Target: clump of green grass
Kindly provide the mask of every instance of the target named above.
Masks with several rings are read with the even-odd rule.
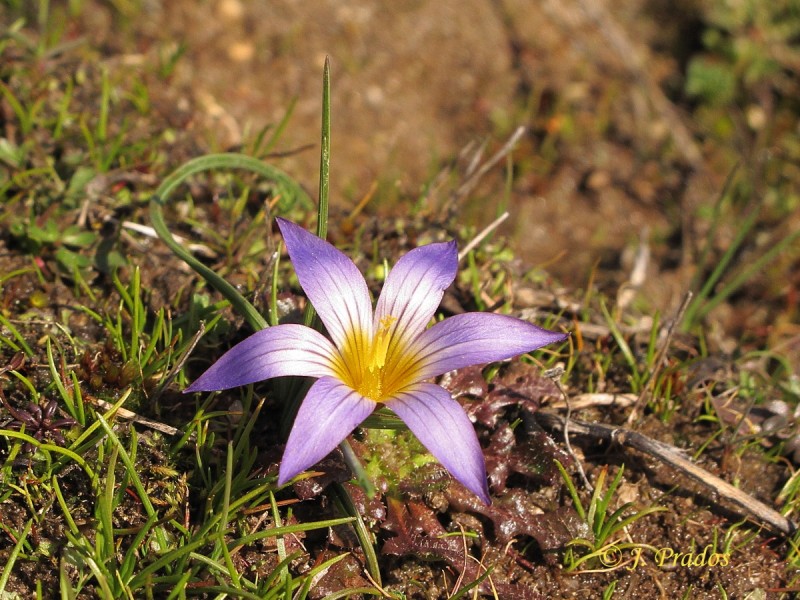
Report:
[[[275,476],[252,477],[258,453],[249,440],[260,406],[253,406],[252,389],[243,398],[244,409],[254,418],[240,420],[226,445],[214,432],[213,423],[230,418],[229,411],[211,411],[201,406],[191,424],[171,440],[158,433],[141,432],[120,420],[120,412],[142,388],[142,375],[153,369],[161,371],[176,358],[172,352],[182,350],[180,340],[159,346],[168,327],[164,318],[144,319],[142,294],[135,271],[119,305],[132,312],[106,318],[122,355],[139,365],[115,402],[90,401],[74,371],[67,372],[62,348],[81,347],[81,343],[62,334],[47,343],[47,367],[53,382],[44,387],[13,368],[7,372],[35,398],[56,396],[60,409],[75,419],[64,446],[45,436],[41,440],[24,430],[0,429],[0,436],[6,443],[0,475],[0,502],[27,507],[31,516],[20,529],[5,529],[16,541],[0,581],[0,590],[6,590],[18,561],[46,562],[59,557],[58,582],[46,582],[44,587],[57,585],[66,598],[88,593],[104,598],[145,597],[176,597],[196,585],[242,597],[274,598],[305,597],[316,576],[346,556],[342,554],[317,566],[301,576],[294,576],[288,566],[300,554],[284,552],[280,537],[350,523],[351,517],[288,525],[275,499]],[[240,550],[264,543],[269,538],[277,538],[275,560],[269,559],[250,577],[234,566],[234,557]],[[179,463],[186,464],[193,456],[196,463],[191,492],[206,500],[198,507],[190,507],[188,475],[176,469]],[[190,510],[197,511],[200,518],[188,520]],[[221,441],[224,449],[223,460],[218,460]],[[272,525],[264,529],[258,525],[265,520]],[[31,531],[38,531],[36,542],[31,539]],[[264,515],[254,523],[252,514]]]
[[[641,544],[621,540],[626,527],[651,514],[667,510],[665,507],[652,506],[630,512],[634,502],[627,502],[612,512],[612,503],[623,478],[624,466],[620,468],[606,490],[607,467],[602,468],[598,476],[588,505],[584,506],[576,487],[566,470],[557,460],[556,465],[568,490],[575,509],[580,517],[586,524],[589,536],[576,538],[569,542],[563,560],[567,572],[574,572],[580,567],[587,568],[616,568],[620,566],[619,555],[633,549],[645,547]]]

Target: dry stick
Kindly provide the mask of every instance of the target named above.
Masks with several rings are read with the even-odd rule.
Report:
[[[736,506],[741,514],[751,517],[772,531],[787,536],[798,530],[798,525],[765,504],[720,478],[701,468],[685,457],[678,448],[662,442],[654,440],[640,433],[620,427],[572,420],[568,422],[562,417],[548,411],[541,410],[536,413],[537,420],[545,426],[557,431],[563,431],[567,426],[573,434],[585,435],[641,451],[667,464]]]
[[[205,244],[197,243],[190,243],[184,238],[173,233],[173,238],[180,244],[184,245],[189,251],[203,256],[210,259],[217,258],[218,254],[212,249]],[[153,227],[129,221],[123,221],[120,226],[124,229],[130,230],[154,239],[158,239],[158,235]]]
[[[493,231],[509,217],[509,213],[507,210],[486,227],[469,242],[458,254],[458,261],[460,262],[473,249],[479,244]]]
[[[473,153],[470,161],[465,170],[465,179],[469,179],[476,171],[480,165],[480,162],[483,157],[488,144],[488,139],[485,139]],[[463,156],[467,157],[467,152],[471,151],[473,145],[469,145],[464,149]]]
[[[627,420],[627,425],[631,426],[638,417],[646,396],[651,389],[655,386],[658,376],[664,365],[666,353],[671,343],[672,338],[678,325],[680,324],[693,296],[692,291],[687,291],[679,307],[673,320],[669,326],[663,343],[657,354],[654,366],[645,386],[642,389],[636,402],[633,406]]]
[[[638,398],[636,395],[628,393],[584,393],[570,398],[568,402],[564,401],[554,401],[547,404],[548,408],[559,410],[565,409],[568,407],[573,411],[577,411],[600,406],[612,406],[620,408],[625,408],[634,404]]]
[[[91,402],[105,411],[114,410],[114,415],[134,422],[143,425],[152,429],[171,436],[178,435],[185,433],[179,429],[160,422],[145,418],[140,415],[122,407],[115,408],[113,404],[104,400],[97,398],[91,398]]]
[[[648,239],[649,235],[646,226],[641,234],[632,269],[627,281],[621,285],[617,295],[617,306],[620,311],[625,311],[635,297],[638,291],[642,286],[646,279],[647,268],[650,260],[650,248]]]
[[[378,184],[377,180],[373,180],[368,190],[346,218],[351,221],[356,218],[371,200],[378,189]]]

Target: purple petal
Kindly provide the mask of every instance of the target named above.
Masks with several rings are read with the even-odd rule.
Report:
[[[390,316],[396,319],[391,325],[392,341],[389,350],[390,355],[399,342],[411,340],[424,330],[440,304],[444,291],[452,284],[457,272],[457,254],[456,243],[452,241],[447,243],[435,243],[416,248],[401,257],[389,273],[377,303],[373,325],[374,331],[378,331],[384,318]]]
[[[288,439],[280,466],[278,484],[282,485],[304,470],[314,465],[326,456],[360,424],[376,407],[376,403],[365,398],[337,379],[329,377],[322,377],[312,385],[300,407]]]
[[[355,265],[347,256],[327,242],[285,219],[276,218],[301,286],[324,324],[337,347],[344,348],[346,338],[356,332],[371,339],[372,308],[370,296],[365,280]]]
[[[280,376],[301,376],[318,377],[335,375],[338,352],[329,340],[317,331],[301,325],[285,324],[267,328],[257,332],[233,347],[187,388],[185,392],[221,390]]]
[[[523,320],[504,315],[474,312],[457,315],[444,320],[427,329],[417,338],[409,352],[418,368],[418,379],[423,380],[463,367],[507,359],[534,350],[551,343],[563,341],[569,335],[543,329]]]
[[[478,496],[486,505],[490,503],[484,460],[480,445],[472,425],[461,406],[440,386],[429,383],[418,383],[385,402],[406,424],[433,456],[460,482],[469,490]]]

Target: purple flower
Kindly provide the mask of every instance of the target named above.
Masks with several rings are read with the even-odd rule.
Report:
[[[394,411],[425,446],[458,481],[488,504],[490,500],[482,451],[472,425],[461,406],[443,388],[427,380],[458,368],[506,359],[567,338],[565,334],[544,330],[523,320],[493,313],[470,313],[453,316],[427,328],[445,292],[457,274],[456,242],[430,244],[414,249],[401,258],[388,275],[374,312],[365,280],[352,261],[333,246],[289,221],[277,219],[300,283],[327,330],[330,339],[310,328],[295,324],[284,324],[260,330],[231,349],[187,388],[187,392],[220,390],[281,376],[305,376],[317,378],[301,404],[285,448],[278,479],[280,486],[325,457],[382,403]]]

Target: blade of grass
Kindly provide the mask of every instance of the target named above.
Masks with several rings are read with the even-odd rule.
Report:
[[[58,454],[70,459],[79,465],[93,481],[96,475],[93,470],[81,456],[72,450],[48,443],[43,443],[35,438],[19,431],[5,429],[0,431],[0,436],[17,439],[31,445],[44,453],[51,453]]]
[[[273,326],[277,325],[279,321],[278,306],[278,284],[280,260],[280,254],[282,247],[282,243],[279,243],[276,251],[270,288],[270,298],[269,317],[270,325]]]
[[[55,384],[60,396],[64,402],[70,415],[83,427],[86,423],[85,418],[85,414],[82,396],[75,371],[71,371],[72,387],[74,391],[74,397],[67,389],[63,382],[61,375],[56,367],[52,350],[51,338],[47,337],[46,349],[48,364],[52,379]]]
[[[741,163],[737,162],[728,174],[724,183],[714,203],[711,216],[709,220],[709,229],[705,237],[705,243],[698,258],[694,261],[698,268],[691,282],[690,289],[697,289],[701,282],[702,274],[707,265],[707,258],[713,247],[712,241],[715,237],[719,226],[722,222],[720,216],[724,200],[727,198],[739,169]]]
[[[326,240],[328,223],[329,205],[330,171],[331,143],[330,81],[330,59],[326,56],[323,72],[323,91],[322,114],[319,194],[319,203],[317,229],[317,236]]]
[[[253,148],[253,155],[267,156],[280,139],[294,112],[297,102],[297,97],[293,97],[289,102],[289,104],[283,116],[275,128],[269,139],[261,150],[260,146],[263,136],[260,136]]]
[[[276,527],[280,527],[284,524],[274,495],[271,490],[269,494],[270,505],[273,517],[273,522]],[[286,552],[285,543],[282,537],[276,539],[276,546],[279,560],[284,563],[286,556]],[[283,580],[290,576],[288,565],[281,568],[280,578]]]
[[[15,344],[6,338],[2,338],[5,343],[11,347],[15,351],[23,350],[29,358],[34,358],[34,353],[23,337],[14,325],[0,312],[0,324],[8,329],[13,337],[19,345]]]
[[[600,304],[601,310],[611,334],[621,351],[630,370],[631,389],[636,394],[640,389],[640,381],[641,375],[638,369],[637,362],[629,345],[621,332],[614,319],[609,312],[604,302],[601,299]]]
[[[104,566],[96,560],[87,544],[89,543],[88,538],[81,536],[75,536],[69,532],[65,532],[65,536],[81,559],[84,565],[88,567],[94,577],[102,592],[101,598],[117,598],[120,596],[114,593],[111,588],[108,579]],[[78,562],[74,560],[73,565],[80,568]]]
[[[792,245],[800,236],[800,230],[795,230],[782,239],[756,260],[747,266],[743,271],[727,284],[713,298],[696,309],[693,319],[701,319],[725,300],[754,276],[781,253]]]
[[[230,550],[241,545],[247,545],[255,541],[267,538],[288,535],[297,533],[349,524],[354,522],[354,517],[345,517],[320,521],[281,526],[240,537],[227,543]]]
[[[217,546],[222,552],[230,579],[232,583],[238,591],[241,587],[241,583],[238,572],[234,565],[229,551],[225,541],[225,536],[227,531],[230,508],[232,481],[232,475],[234,471],[234,451],[232,441],[227,444],[227,459],[225,475],[225,484],[223,494],[223,504],[219,523],[217,541]]]
[[[58,483],[58,478],[54,475],[51,480],[56,498],[60,507],[61,507],[64,518],[71,533],[75,535],[79,534],[79,530],[66,503],[65,499]]]
[[[0,574],[0,597],[5,597],[5,589],[9,579],[13,571],[13,567],[31,530],[33,523],[33,519],[29,519],[26,523],[22,530],[18,536],[16,542],[13,547],[6,560],[2,574]]]
[[[140,478],[136,467],[129,453],[127,452],[119,439],[103,416],[98,414],[97,419],[103,429],[112,442],[118,449],[119,455],[125,466],[133,486],[136,491],[148,517],[150,517],[156,514],[154,507]],[[169,545],[164,534],[160,529],[157,537],[160,548],[167,549]],[[131,428],[131,432],[134,437],[135,443],[135,429]]]
[[[106,467],[106,481],[102,492],[97,502],[97,514],[99,525],[96,539],[97,553],[108,561],[112,561],[115,557],[114,546],[113,518],[115,493],[114,493],[116,480],[115,471],[118,455],[118,446],[113,445]]]
[[[290,563],[298,558],[303,554],[299,551],[295,551],[295,552],[287,556],[281,560],[264,580],[261,586],[263,588],[268,589],[273,587],[273,583],[278,579],[282,572],[287,571]]]
[[[760,213],[759,209],[755,207],[739,226],[735,237],[723,255],[686,311],[683,323],[682,330],[687,331],[695,324],[699,318],[698,314],[703,307],[718,282],[724,274],[730,262],[739,250],[745,239],[754,226]]]
[[[582,520],[586,521],[587,519],[585,510],[582,504],[576,488],[573,481],[560,461],[555,460],[555,464],[561,475],[562,479],[567,487],[576,511]]]
[[[137,555],[146,537],[158,520],[157,515],[151,515],[140,528],[127,550],[119,567],[119,574],[120,578],[127,585],[129,584],[137,565],[138,556]]]
[[[335,499],[344,513],[352,515],[354,518],[353,526],[363,552],[370,575],[380,587],[381,581],[380,569],[375,551],[374,544],[369,531],[351,497],[342,484],[337,483],[331,487],[335,495]]]

